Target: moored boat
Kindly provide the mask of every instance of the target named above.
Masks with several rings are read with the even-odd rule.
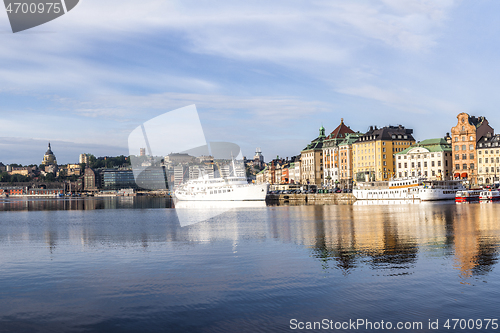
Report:
[[[398,179],[387,181],[361,182],[357,183],[357,187],[353,189],[353,194],[357,200],[419,200],[419,190],[422,186],[422,179],[418,178],[409,178],[405,179]]]
[[[479,200],[484,201],[495,201],[500,200],[500,191],[496,190],[490,190],[492,189],[488,190],[485,190],[481,191],[479,196]]]
[[[478,201],[480,196],[481,190],[461,190],[463,191],[458,191],[456,192],[455,201],[458,202],[465,202]]]
[[[423,182],[423,187],[419,191],[419,196],[422,201],[445,200],[451,200],[456,198],[456,192],[465,190],[461,181],[449,180],[445,181],[433,180],[427,180]]]

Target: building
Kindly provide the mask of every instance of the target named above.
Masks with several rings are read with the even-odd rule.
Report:
[[[396,166],[396,175],[398,178],[411,177],[423,177],[432,180],[447,180],[452,178],[452,149],[451,144],[447,142],[446,138],[439,138],[424,140],[411,146],[402,151],[395,154]]]
[[[356,181],[379,181],[388,180],[395,175],[395,162],[392,154],[402,151],[416,142],[412,136],[413,130],[400,126],[387,126],[379,129],[370,125],[369,131],[362,135],[352,144],[353,170]]]
[[[353,163],[352,146],[363,133],[347,133],[343,141],[338,145],[339,165],[339,171],[340,187],[345,188],[352,188],[352,184],[354,179]]]
[[[80,154],[79,157],[79,164],[86,163],[84,164],[89,164],[89,154]]]
[[[146,148],[140,148],[140,156],[146,156]]]
[[[330,185],[338,183],[340,179],[339,170],[339,145],[345,138],[349,134],[355,133],[354,131],[344,124],[342,117],[341,119],[341,123],[324,139],[323,144],[323,177],[325,185]]]
[[[92,169],[88,167],[86,169],[85,167],[84,180],[84,190],[92,192],[97,191],[100,185],[100,181],[99,177],[100,177],[99,173]]]
[[[476,147],[479,140],[488,133],[494,134],[494,129],[489,124],[485,117],[479,117],[471,116],[466,113],[461,113],[457,115],[457,125],[451,129],[452,146],[453,154],[453,177],[456,179],[466,179],[472,184],[477,184],[477,160]]]
[[[263,156],[260,148],[256,148],[256,151],[254,156],[253,163],[254,168],[256,168],[260,170],[264,168],[265,163],[264,160],[264,156]]]
[[[194,162],[195,158],[195,157],[189,155],[184,153],[172,153],[167,156],[166,155],[164,160],[166,164],[175,164],[173,165],[182,164],[186,164]]]
[[[128,188],[137,188],[137,185],[135,181],[134,175],[132,170],[107,169],[103,173],[103,190],[118,190]]]
[[[325,130],[322,125],[319,130],[319,136],[315,139],[301,151],[301,173],[301,184],[306,185],[315,185],[319,186],[323,185],[323,181],[324,177],[323,172],[323,142],[326,137],[325,134]]]
[[[490,185],[495,183],[499,183],[500,173],[500,135],[493,135],[490,131],[486,135],[480,138],[476,147],[478,164],[478,184],[483,185]]]
[[[57,165],[57,161],[55,156],[52,151],[51,148],[50,141],[48,145],[48,149],[46,152],[44,156],[41,164],[45,165],[46,166],[53,165]]]

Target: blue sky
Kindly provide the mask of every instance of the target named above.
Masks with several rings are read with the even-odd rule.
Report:
[[[105,0],[81,0],[76,8],[60,18],[38,27],[12,35],[5,10],[0,12],[0,161],[4,163],[40,164],[49,139],[59,163],[77,162],[79,153],[88,152],[98,156],[128,154],[127,137],[132,130],[145,121],[169,111],[195,103],[208,141],[228,141],[238,143],[246,156],[253,156],[256,147],[261,147],[266,161],[278,155],[285,157],[298,154],[316,136],[321,125],[330,133],[339,123],[341,117],[353,130],[366,131],[370,125],[384,126],[401,124],[412,129],[417,140],[444,136],[456,122],[456,115],[461,112],[487,117],[492,127],[500,126],[498,86],[500,82],[498,54],[500,50],[500,3],[495,1],[414,0],[328,1],[229,1]]]

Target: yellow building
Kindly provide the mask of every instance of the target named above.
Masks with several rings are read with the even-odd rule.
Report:
[[[401,124],[398,126],[388,126],[378,129],[376,127],[371,126],[369,131],[358,138],[352,145],[353,163],[353,170],[356,181],[377,181],[388,180],[395,177],[395,165],[394,154],[404,150],[416,142],[412,135],[413,130],[404,128]]]

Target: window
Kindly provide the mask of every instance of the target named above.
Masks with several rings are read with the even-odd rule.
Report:
[[[428,176],[428,172],[426,170],[424,173],[425,178],[426,177]]]
[[[463,170],[467,170],[467,164],[463,164],[463,167],[462,165]]]
[[[407,168],[407,163],[405,161],[404,165],[404,168]]]
[[[488,173],[489,172],[489,168],[487,167],[485,167],[485,172]]]
[[[474,146],[472,144],[470,145],[469,146],[469,150],[474,150]]]
[[[455,137],[455,142],[458,142],[458,137],[459,136]]]
[[[438,163],[438,167],[441,167],[441,161],[439,159]],[[433,166],[434,166],[434,165],[433,164]]]
[[[398,168],[401,168],[401,163],[398,163]]]
[[[424,167],[427,167],[427,161],[424,161]]]
[[[386,166],[386,161],[383,161],[383,165]]]
[[[462,141],[466,141],[466,137],[464,136],[462,136]]]
[[[432,176],[435,176],[435,170],[432,170]]]
[[[415,162],[412,162],[411,165],[412,168],[416,167],[415,166]]]
[[[466,149],[466,145],[462,145],[462,151],[465,151]]]
[[[469,140],[472,141],[474,140],[473,136],[470,136]]]
[[[459,154],[455,154],[455,160],[459,160]]]
[[[474,170],[474,163],[471,163],[470,165],[470,169],[473,170]]]
[[[431,167],[434,167],[435,165],[435,161],[431,161]]]
[[[466,130],[465,129],[464,125],[463,127],[462,125],[462,131]]]
[[[485,158],[485,163],[488,163],[488,158]]]
[[[462,154],[462,159],[465,160],[467,159],[467,155],[466,154]]]
[[[386,154],[383,154],[383,159],[386,159]]]
[[[386,152],[386,148],[384,148],[386,147],[382,148],[382,152]]]
[[[460,170],[460,165],[458,164],[456,164],[455,167],[456,170]]]
[[[456,145],[454,150],[457,151],[459,150],[459,146],[457,145]]]
[[[421,166],[421,162],[418,162],[418,168],[422,167]]]

